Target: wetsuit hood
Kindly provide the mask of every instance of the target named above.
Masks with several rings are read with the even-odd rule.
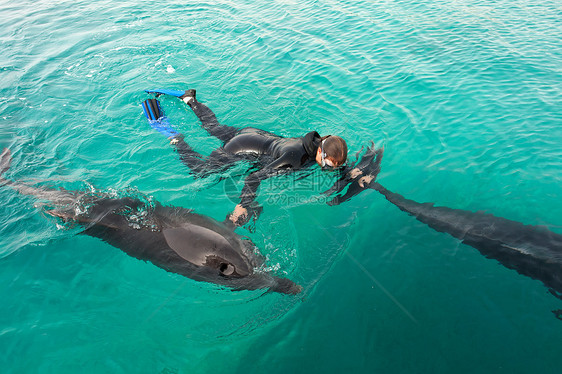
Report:
[[[303,138],[303,146],[305,150],[311,159],[315,159],[318,147],[320,146],[321,138],[319,134],[315,131],[314,131],[307,133]]]

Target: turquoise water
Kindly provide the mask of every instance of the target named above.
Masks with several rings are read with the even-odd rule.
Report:
[[[146,2],[9,0],[0,2],[3,59],[0,65],[0,147],[10,147],[15,158],[7,177],[54,186],[140,195],[167,204],[186,207],[222,220],[233,207],[225,182],[215,178],[193,180],[165,139],[147,126],[140,109],[146,87],[195,88],[224,124],[259,127],[286,136],[299,136],[312,129],[345,137],[352,155],[371,140],[386,147],[379,182],[412,199],[468,210],[483,210],[528,224],[540,224],[562,234],[562,5],[557,1],[291,1],[190,1]],[[63,228],[43,214],[33,199],[0,188],[0,368],[8,373],[159,373],[256,372],[529,373],[559,373],[562,365],[559,345],[562,323],[550,312],[562,306],[540,282],[517,274],[449,236],[435,232],[397,209],[372,190],[334,208],[314,198],[334,178],[316,171],[310,183],[289,178],[263,183],[258,197],[265,209],[253,232],[243,229],[267,256],[270,269],[305,286],[299,297],[245,291],[232,292],[210,284],[198,283],[137,260],[100,241]],[[208,153],[219,144],[199,127],[194,115],[175,99],[161,98],[168,115],[201,153]],[[235,183],[244,166],[229,171]]]

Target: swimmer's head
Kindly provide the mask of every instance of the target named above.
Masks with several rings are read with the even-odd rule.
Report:
[[[344,164],[347,158],[347,144],[341,137],[333,135],[329,135],[321,138],[321,142],[316,155],[316,160],[319,165],[323,167],[337,168]]]

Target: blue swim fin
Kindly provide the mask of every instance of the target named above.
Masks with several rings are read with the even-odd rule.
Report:
[[[158,100],[154,99],[146,99],[142,104],[143,110],[146,117],[149,121],[156,121],[165,116],[159,104]]]
[[[148,89],[144,91],[148,93],[164,94],[174,96],[179,98],[186,94],[186,90],[181,90],[161,89]]]
[[[144,114],[148,120],[151,127],[159,132],[165,136],[169,138],[173,138],[179,134],[169,123],[168,119],[163,112],[157,99],[148,99],[143,102],[142,106]]]

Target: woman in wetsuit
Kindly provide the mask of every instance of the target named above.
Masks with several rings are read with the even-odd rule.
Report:
[[[347,158],[347,144],[340,136],[329,136],[321,137],[315,130],[302,137],[294,138],[286,138],[255,128],[238,128],[220,124],[211,110],[196,99],[196,91],[192,89],[179,96],[194,112],[201,122],[202,126],[210,135],[214,136],[223,142],[223,146],[215,150],[206,158],[192,149],[190,145],[186,143],[183,136],[175,131],[169,124],[156,99],[146,100],[143,104],[143,108],[151,126],[170,138],[184,164],[186,164],[195,175],[201,177],[217,171],[221,171],[233,165],[236,161],[245,160],[254,161],[261,167],[247,176],[240,197],[240,202],[229,217],[232,222],[238,225],[246,223],[250,217],[248,209],[256,197],[256,193],[261,181],[279,173],[297,170],[317,164],[324,168],[337,168],[344,164]]]

